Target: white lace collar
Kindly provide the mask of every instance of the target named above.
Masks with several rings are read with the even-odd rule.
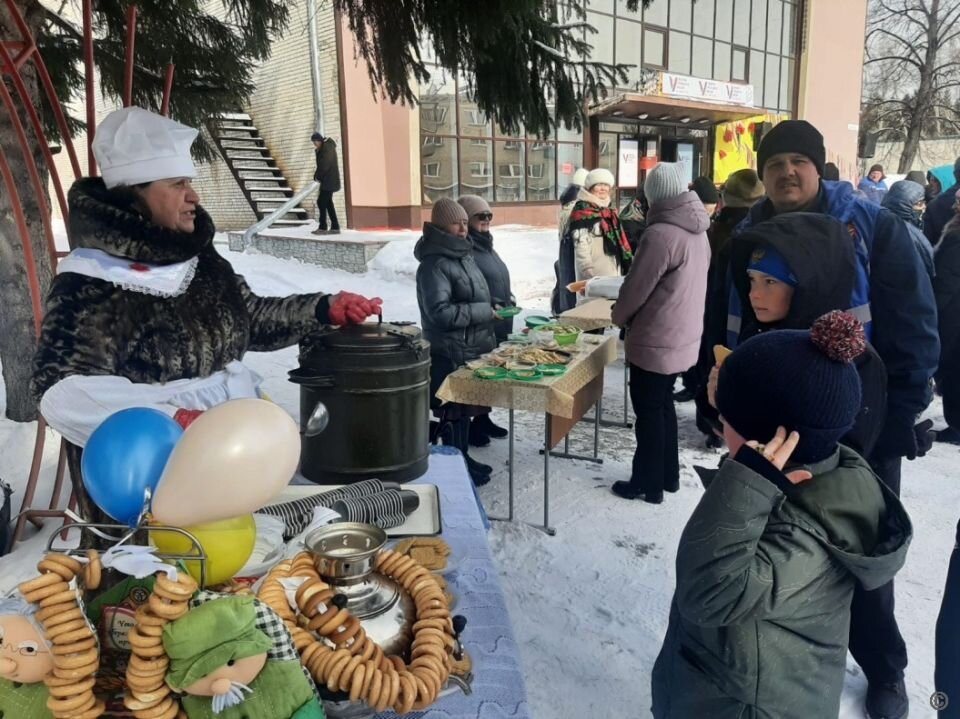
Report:
[[[162,265],[133,261],[111,255],[101,250],[88,248],[79,248],[72,251],[58,263],[57,274],[69,272],[77,273],[107,281],[122,289],[162,297],[175,297],[184,293],[193,279],[198,261],[198,256],[184,262]]]

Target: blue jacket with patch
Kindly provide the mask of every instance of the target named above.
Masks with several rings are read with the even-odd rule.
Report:
[[[806,211],[826,213],[846,224],[856,251],[858,274],[849,308],[864,324],[871,342],[888,370],[887,420],[913,421],[929,402],[929,381],[936,370],[940,353],[936,308],[931,281],[914,246],[905,224],[888,210],[857,196],[849,183],[821,181],[821,189],[814,206]],[[741,306],[739,296],[731,284],[727,340],[731,348],[736,346],[740,335]],[[771,201],[767,198],[754,206],[734,234],[738,234],[747,228],[776,214]]]

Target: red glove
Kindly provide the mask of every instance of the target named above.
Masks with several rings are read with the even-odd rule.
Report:
[[[203,413],[203,410],[189,409],[179,408],[172,418],[185,430]]]
[[[381,314],[382,299],[378,298],[369,299],[361,295],[348,292],[339,292],[329,304],[328,315],[331,324],[339,326],[363,323],[369,316]]]

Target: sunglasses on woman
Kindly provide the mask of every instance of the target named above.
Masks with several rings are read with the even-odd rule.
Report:
[[[477,218],[482,221],[488,221],[492,220],[493,216],[493,212],[481,212],[474,215]]]

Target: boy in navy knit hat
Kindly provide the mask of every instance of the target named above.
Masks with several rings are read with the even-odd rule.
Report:
[[[911,535],[910,521],[896,496],[879,481],[863,458],[837,442],[852,426],[860,406],[860,381],[852,362],[866,346],[862,328],[853,316],[836,310],[818,319],[810,330],[771,330],[745,341],[722,363],[717,386],[717,400],[731,456],[711,483],[683,531],[676,560],[677,585],[664,644],[653,671],[653,715],[658,719],[743,716],[747,714],[790,719],[837,716],[844,679],[851,600],[856,583],[870,590],[888,582],[903,564]]]

